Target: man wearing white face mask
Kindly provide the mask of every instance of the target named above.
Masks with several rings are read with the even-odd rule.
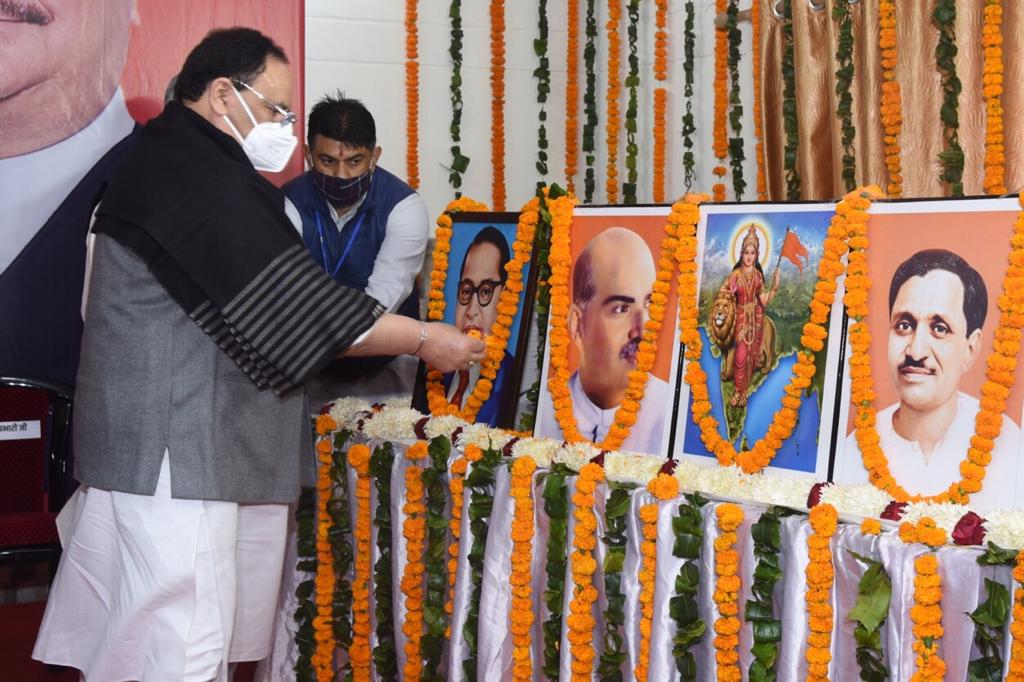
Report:
[[[228,680],[229,662],[262,659],[268,650],[285,545],[288,504],[297,499],[303,466],[311,464],[305,382],[333,357],[413,353],[448,371],[480,361],[484,348],[449,327],[387,314],[377,299],[335,283],[312,261],[285,213],[283,194],[256,171],[283,169],[295,147],[290,108],[292,79],[284,52],[271,39],[249,28],[212,31],[189,55],[175,83],[175,98],[143,131],[134,150],[110,184],[94,221],[95,242],[76,394],[75,477],[83,484],[68,508],[68,533],[33,656],[39,660],[78,668],[87,680]]]

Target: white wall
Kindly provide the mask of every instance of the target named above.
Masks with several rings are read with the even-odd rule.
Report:
[[[306,110],[324,93],[339,88],[364,102],[376,118],[379,144],[384,148],[380,164],[404,178],[406,146],[404,1],[398,0],[306,0]],[[449,44],[448,0],[420,0],[419,5],[420,59],[420,190],[432,215],[437,215],[453,196],[445,166],[450,161]],[[530,0],[506,0],[506,162],[507,210],[516,210],[531,197],[538,175],[535,169],[537,130],[536,82],[532,74],[538,63],[531,43],[537,36],[537,2]],[[467,196],[491,204],[489,1],[463,0],[463,86],[462,151],[472,159],[462,189]],[[712,143],[714,0],[696,0],[696,35],[695,95],[697,178],[694,190],[710,192],[714,162]],[[564,185],[564,146],[566,3],[562,0],[548,0],[549,50],[552,93],[548,97],[549,181]],[[683,112],[683,52],[684,2],[669,0],[668,29],[670,50],[666,188],[669,201],[683,192],[681,120]],[[638,142],[640,146],[638,201],[651,202],[652,111],[654,2],[642,2],[639,41],[641,79]],[[598,0],[598,68],[597,187],[594,203],[604,203],[605,136],[606,40],[607,1]],[[747,140],[745,178],[748,184],[745,200],[756,198],[751,103],[745,102],[743,137]],[[745,95],[751,91],[749,22],[743,22],[744,48],[740,71]],[[580,128],[582,132],[583,57],[585,0],[580,0]],[[623,74],[627,67],[626,12],[620,26]],[[619,178],[624,178],[625,131],[621,132],[619,148]],[[582,196],[584,157],[580,152],[576,186]],[[624,117],[628,93],[623,89],[619,107]]]

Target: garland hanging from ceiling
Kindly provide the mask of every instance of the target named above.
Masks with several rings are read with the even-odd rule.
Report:
[[[939,36],[935,50],[936,66],[941,76],[943,100],[940,110],[940,119],[943,129],[943,139],[945,147],[938,157],[942,171],[940,178],[943,183],[948,184],[951,196],[963,196],[962,180],[964,164],[964,152],[959,142],[959,95],[963,87],[956,71],[956,58],[957,52],[955,26],[957,12],[955,0],[936,0],[932,16],[934,22],[939,31]]]
[[[639,69],[638,46],[637,47],[640,0],[628,0],[627,6],[628,22],[627,33],[629,52],[628,62],[629,70],[626,83],[629,93],[625,120],[626,138],[626,180],[622,186],[624,204],[633,205],[637,204],[637,159],[639,148],[636,141],[638,106]]]
[[[695,177],[694,141],[693,137],[696,132],[695,121],[693,113],[695,38],[694,28],[695,22],[695,13],[694,0],[687,0],[685,7],[684,38],[684,60],[683,64],[685,112],[682,118],[682,133],[684,150],[683,159],[684,185],[687,191],[691,190]]]
[[[853,22],[849,1],[840,1],[833,4],[832,17],[838,26],[839,39],[837,44],[836,59],[838,66],[835,72],[836,83],[835,90],[838,97],[836,114],[841,124],[841,143],[843,148],[842,165],[842,177],[846,192],[852,191],[856,186],[856,158],[854,144],[856,131],[853,121],[851,85],[855,76]]]
[[[548,31],[547,0],[539,0],[538,11],[538,37],[534,42],[534,50],[538,60],[538,66],[534,73],[537,83],[537,100],[539,104],[538,119],[538,144],[537,159],[535,167],[540,176],[537,182],[538,189],[546,185],[546,178],[548,171],[548,143],[546,126],[547,114],[545,106],[551,85],[551,77],[548,54]]]
[[[406,156],[407,182],[414,190],[419,187],[418,124],[419,83],[418,42],[417,13],[417,0],[406,0],[406,18],[405,22],[406,34],[406,99],[407,121],[407,151]]]
[[[668,0],[656,0],[656,21],[654,67],[654,79],[659,85],[654,88],[653,111],[653,199],[655,203],[663,203],[665,199],[666,114],[667,98],[667,90],[664,86],[667,80],[667,37],[666,26]]]
[[[461,13],[461,0],[452,0],[449,8],[450,28],[450,42],[449,53],[452,65],[452,73],[450,79],[450,99],[452,114],[450,127],[452,160],[449,172],[449,183],[455,191],[455,198],[461,197],[462,178],[468,167],[470,159],[461,152],[461,124],[463,104],[462,91],[462,45],[463,35]]]
[[[505,132],[504,128],[505,68],[505,45],[504,41],[505,29],[505,0],[491,0],[490,12],[491,16],[491,82],[492,100],[491,104],[492,114],[492,161],[493,169],[492,192],[492,206],[494,211],[505,211],[506,190],[505,181]]]
[[[596,147],[595,142],[598,119],[596,108],[596,77],[595,68],[597,27],[595,6],[596,0],[587,0],[585,31],[586,35],[586,45],[584,49],[585,80],[584,105],[585,120],[582,137],[582,150],[585,154],[584,203],[588,204],[592,203],[596,182],[594,165],[596,158],[595,151]]]
[[[567,28],[566,67],[567,71],[565,117],[565,178],[569,194],[575,192],[574,178],[577,170],[578,156],[578,58],[578,46],[579,0],[568,0],[567,15]]]
[[[606,95],[607,112],[606,119],[607,158],[606,173],[606,200],[610,205],[618,202],[618,178],[617,161],[619,137],[620,59],[620,38],[618,30],[621,19],[621,0],[608,0],[608,20],[606,24],[608,48],[608,58],[607,69],[608,79]]]
[[[729,0],[726,15],[726,29],[728,48],[729,93],[729,126],[733,133],[728,142],[728,150],[733,182],[734,199],[741,202],[746,188],[746,182],[743,176],[743,163],[745,159],[744,142],[742,135],[742,122],[743,108],[740,93],[739,64],[742,35],[737,22],[738,7],[737,0]]]

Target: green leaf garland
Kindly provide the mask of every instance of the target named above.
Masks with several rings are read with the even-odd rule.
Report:
[[[316,550],[315,539],[316,523],[314,489],[303,489],[296,511],[297,535],[297,561],[296,571],[311,576],[297,584],[295,595],[299,603],[293,616],[297,626],[296,636],[297,658],[294,667],[297,682],[313,682],[315,675],[312,668],[311,659],[316,647],[312,622],[318,613],[313,598],[315,585],[312,575],[316,569]]]
[[[853,122],[851,85],[855,76],[853,23],[849,0],[836,0],[833,6],[832,19],[837,23],[839,37],[836,54],[838,67],[835,73],[836,79],[835,91],[838,98],[836,114],[841,124],[841,142],[843,147],[842,168],[842,176],[847,193],[856,189],[856,160],[854,144],[856,131]]]
[[[455,191],[455,197],[459,198],[461,194],[462,176],[467,171],[470,159],[461,152],[461,124],[463,101],[461,89],[462,83],[462,42],[464,35],[462,28],[461,9],[461,0],[451,0],[449,12],[451,37],[449,51],[452,64],[452,73],[450,79],[450,98],[452,113],[452,119],[450,127],[452,160],[449,170],[449,183]]]
[[[446,478],[448,458],[451,451],[451,444],[447,436],[441,435],[431,440],[428,447],[430,466],[425,468],[422,477],[425,492],[427,537],[425,555],[426,589],[423,609],[425,630],[420,643],[420,654],[423,660],[423,669],[421,680],[432,682],[443,682],[445,678],[441,673],[441,665],[446,643],[445,633],[449,623],[444,608],[447,593],[447,549],[449,520],[445,513],[448,499]]]
[[[596,157],[595,152],[595,132],[597,128],[598,120],[596,105],[596,79],[595,66],[597,27],[595,4],[595,0],[587,0],[585,29],[586,41],[584,52],[585,76],[586,82],[584,96],[584,106],[585,120],[582,136],[582,149],[585,154],[586,167],[584,185],[584,203],[592,203],[595,189],[596,182],[594,166]]]
[[[785,136],[783,164],[788,200],[794,201],[802,199],[801,180],[798,169],[797,157],[799,145],[799,132],[797,116],[796,89],[796,79],[794,59],[794,42],[792,20],[792,0],[783,0],[783,22],[782,26],[783,42],[782,60],[783,92],[782,112]]]
[[[684,40],[684,60],[683,65],[684,83],[685,112],[682,118],[682,133],[684,150],[683,159],[684,182],[687,190],[691,189],[696,177],[695,171],[694,142],[693,137],[696,131],[693,109],[694,66],[695,62],[695,11],[694,0],[687,0],[685,7]]]
[[[625,620],[624,610],[625,596],[622,591],[622,576],[626,550],[627,539],[626,534],[628,513],[630,509],[630,490],[624,487],[618,487],[611,490],[605,505],[605,534],[601,537],[606,547],[603,565],[605,595],[607,606],[604,616],[604,650],[597,664],[597,672],[600,680],[622,680],[621,668],[627,657],[623,627]]]
[[[736,0],[728,0],[726,28],[728,40],[728,64],[730,88],[729,95],[729,124],[733,134],[729,139],[728,147],[735,199],[741,201],[746,185],[743,175],[743,163],[745,159],[742,131],[742,122],[743,108],[740,93],[740,81],[738,68],[740,57],[740,47],[742,35],[737,23],[738,4]]]
[[[569,500],[566,479],[574,473],[562,464],[555,464],[551,471],[543,475],[543,492],[544,510],[548,518],[549,531],[546,546],[546,588],[542,596],[550,615],[542,624],[544,655],[542,671],[551,682],[557,682],[559,678],[561,637],[567,561],[567,535]]]
[[[467,650],[467,655],[462,662],[465,677],[469,680],[476,680],[479,611],[482,587],[484,558],[490,519],[493,507],[493,495],[496,469],[503,462],[500,450],[489,448],[484,450],[482,458],[472,464],[464,483],[471,491],[469,510],[470,529],[472,540],[468,560],[470,567],[471,591],[468,611],[462,634]]]
[[[756,561],[751,589],[752,598],[745,602],[744,620],[751,624],[753,635],[752,660],[747,674],[751,681],[775,680],[778,648],[782,635],[782,621],[776,617],[773,594],[775,586],[783,575],[779,561],[781,545],[781,517],[789,515],[791,511],[778,507],[769,507],[751,527],[751,533]]]
[[[860,673],[860,679],[869,682],[883,682],[889,679],[890,674],[885,662],[884,653],[881,642],[881,628],[887,618],[891,599],[891,581],[882,564],[874,559],[850,551],[850,554],[867,567],[858,584],[858,597],[847,618],[855,623],[854,636],[857,644],[856,657]]]
[[[672,520],[675,541],[672,555],[686,560],[681,566],[675,582],[675,595],[671,598],[669,606],[670,615],[675,622],[676,630],[673,640],[673,656],[682,682],[689,682],[697,679],[696,658],[691,648],[701,640],[706,630],[706,624],[699,616],[697,597],[700,578],[700,558],[704,534],[701,508],[709,501],[698,493],[685,495],[686,502],[679,506],[677,515]]]
[[[629,0],[626,7],[629,19],[627,32],[629,48],[629,71],[625,83],[629,91],[629,98],[625,118],[626,140],[626,150],[625,163],[627,171],[627,178],[623,185],[623,204],[634,206],[637,202],[637,159],[639,148],[636,141],[638,104],[638,87],[640,83],[638,54],[637,47],[640,0]]]
[[[534,70],[533,75],[537,80],[537,100],[539,104],[538,119],[538,142],[537,159],[535,167],[540,176],[537,185],[539,191],[546,183],[546,178],[548,171],[548,143],[546,126],[547,114],[545,107],[551,88],[551,76],[549,67],[548,48],[548,30],[547,5],[546,0],[539,0],[538,9],[538,38],[534,40],[534,51],[538,59],[538,67]]]
[[[391,474],[394,457],[393,445],[389,442],[382,442],[371,455],[370,468],[377,495],[377,502],[373,523],[377,530],[376,542],[378,558],[374,566],[374,596],[377,644],[372,651],[374,667],[378,680],[389,682],[396,681],[398,676],[393,619],[393,599],[391,553],[392,539],[392,527],[390,503],[391,495]]]
[[[984,581],[987,597],[969,616],[975,624],[974,643],[981,653],[980,658],[970,660],[968,667],[968,679],[972,682],[998,682],[1002,680],[1003,664],[1003,632],[1010,615],[1011,601],[1009,590],[1003,584],[986,578]]]
[[[353,545],[353,529],[349,505],[348,467],[345,447],[350,435],[349,431],[342,431],[335,434],[330,476],[337,492],[329,502],[327,510],[332,522],[328,535],[330,542],[336,579],[333,609],[333,628],[337,646],[348,649],[352,640],[352,601],[351,572],[354,556]],[[350,671],[350,664],[347,660],[339,673]]]
[[[963,196],[962,180],[964,164],[964,152],[958,140],[959,119],[958,100],[963,85],[957,75],[955,62],[958,49],[956,44],[955,25],[957,11],[955,0],[935,0],[932,18],[939,31],[939,36],[935,51],[936,65],[942,77],[943,102],[940,109],[940,122],[942,126],[945,148],[938,156],[943,171],[940,176],[941,182],[949,184],[951,196]]]

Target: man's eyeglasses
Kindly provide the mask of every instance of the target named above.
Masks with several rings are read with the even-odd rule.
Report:
[[[288,111],[272,102],[251,86],[239,80],[233,80],[235,84],[242,86],[257,96],[262,102],[282,116],[279,122],[282,127],[293,124],[298,119],[294,112]]]
[[[480,284],[475,286],[470,280],[463,280],[459,283],[458,290],[458,300],[461,305],[468,305],[475,293],[478,302],[481,307],[485,307],[489,305],[493,298],[496,288],[504,284],[500,281],[488,280],[483,280]]]

